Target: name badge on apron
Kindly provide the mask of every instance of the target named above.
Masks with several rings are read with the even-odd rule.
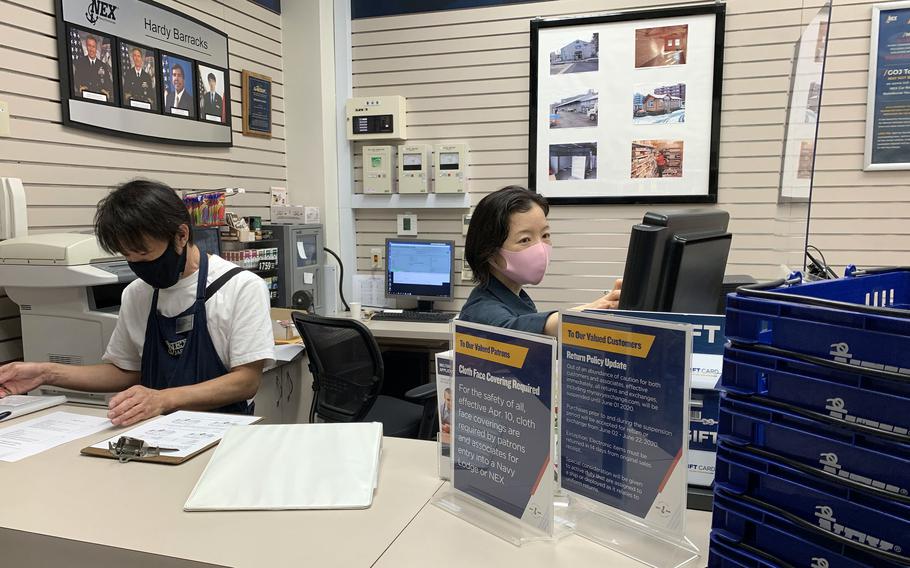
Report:
[[[188,332],[192,330],[194,326],[194,314],[189,314],[191,315],[184,316],[177,319],[176,326],[176,334],[183,334]]]

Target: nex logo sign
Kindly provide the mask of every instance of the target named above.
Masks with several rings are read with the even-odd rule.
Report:
[[[93,25],[100,19],[106,20],[112,23],[116,23],[116,17],[115,13],[118,7],[102,0],[92,0],[85,14],[87,20]]]

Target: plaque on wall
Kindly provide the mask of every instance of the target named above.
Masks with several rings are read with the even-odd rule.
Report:
[[[271,138],[272,132],[271,112],[272,108],[271,100],[272,86],[270,77],[249,71],[242,70],[242,94],[243,98],[242,113],[243,124],[242,131],[245,136],[254,136],[266,138]]]

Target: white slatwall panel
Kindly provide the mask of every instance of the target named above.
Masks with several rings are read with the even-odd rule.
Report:
[[[247,194],[232,198],[228,206],[239,214],[268,216],[269,188],[273,185],[286,185],[281,30],[280,17],[246,0],[158,0],[162,3],[197,18],[229,34],[235,146],[231,148],[201,148],[155,144],[91,133],[62,126],[54,0],[0,0],[0,99],[10,104],[12,137],[0,139],[0,176],[22,178],[26,190],[30,230],[35,232],[90,231],[97,202],[116,185],[138,176],[160,180],[182,191],[241,186],[249,190]],[[240,71],[245,68],[273,77],[273,139],[244,138],[240,132]],[[23,357],[18,307],[0,291],[0,363]]]
[[[667,4],[653,0],[558,0],[548,2],[356,20],[353,24],[353,83],[355,95],[400,94],[408,97],[409,141],[432,143],[443,140],[465,140],[471,147],[471,200],[475,205],[483,195],[507,184],[527,184],[529,47],[528,21],[535,16],[576,15]],[[821,2],[810,0],[729,0],[727,6],[718,206],[730,211],[735,238],[727,273],[745,273],[765,278],[778,277],[781,263],[802,263],[798,254],[805,231],[805,205],[777,205],[777,190],[793,46],[805,24],[811,19]],[[531,293],[540,306],[547,309],[591,300],[622,274],[630,228],[647,210],[674,206],[581,206],[552,208],[550,217],[556,246],[548,278]],[[842,136],[862,136],[862,94],[841,90],[865,85],[864,62],[856,53],[867,49],[857,38],[868,34],[869,7],[855,2],[841,7],[838,1],[832,35],[835,39],[828,79],[839,94],[824,95],[824,104],[838,104],[835,112],[826,108],[821,114],[825,139],[840,144]],[[357,212],[358,270],[369,272],[369,249],[395,233],[395,215],[402,211],[362,210]],[[461,246],[460,210],[417,211],[421,238],[453,238]],[[823,151],[821,167],[858,163],[854,156],[845,162]],[[359,145],[355,145],[355,191],[360,192]],[[472,289],[467,281],[457,288],[456,308]],[[843,185],[842,171],[829,177],[827,183]]]

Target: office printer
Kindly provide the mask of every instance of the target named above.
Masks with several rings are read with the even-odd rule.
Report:
[[[29,361],[87,365],[99,363],[117,322],[122,290],[135,276],[124,259],[103,251],[93,234],[57,233],[14,238],[0,242],[0,285],[20,308],[24,360]],[[104,395],[66,392],[67,396],[86,402],[104,403]],[[60,393],[63,389],[41,387],[42,393]]]

